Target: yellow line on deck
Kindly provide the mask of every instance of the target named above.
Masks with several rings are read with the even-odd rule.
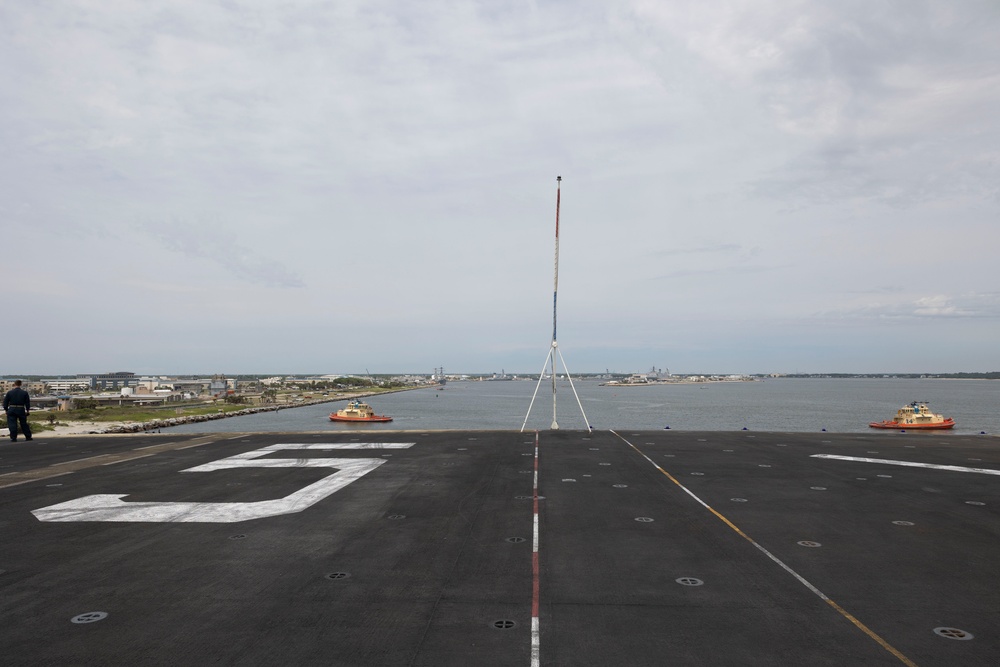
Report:
[[[675,478],[646,455],[641,450],[612,429],[611,433],[615,435],[637,452],[671,481],[734,531],[790,574],[834,609],[842,616],[867,635],[908,667],[917,667],[917,665],[898,650],[806,580],[740,529],[726,517],[703,501]]]

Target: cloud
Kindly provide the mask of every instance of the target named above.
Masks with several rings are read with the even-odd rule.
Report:
[[[985,319],[1000,318],[1000,292],[992,293],[968,293],[957,295],[935,294],[891,302],[874,302],[816,313],[816,317],[827,319],[884,319],[888,320],[927,319]]]
[[[266,258],[234,241],[235,233],[226,233],[202,224],[172,221],[138,226],[139,230],[156,240],[165,249],[193,258],[210,260],[240,280],[254,284],[280,288],[301,288],[306,286],[299,276],[279,263]]]

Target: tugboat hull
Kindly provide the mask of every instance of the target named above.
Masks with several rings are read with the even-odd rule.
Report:
[[[906,424],[892,421],[874,422],[869,424],[870,428],[904,430],[941,430],[953,428],[956,424],[953,418],[946,418],[944,421],[936,423],[920,424]]]

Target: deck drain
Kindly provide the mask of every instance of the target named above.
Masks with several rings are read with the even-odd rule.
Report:
[[[608,462],[602,462],[598,464],[602,466],[609,466],[612,464]]]
[[[819,486],[813,486],[809,488],[813,490],[827,490],[827,487]]]
[[[55,483],[53,484],[48,484],[45,486],[50,487],[59,487],[63,485],[60,483]]]
[[[735,451],[732,449],[724,449],[723,452],[731,453]]]
[[[702,476],[705,474],[702,472],[691,472],[690,474],[693,476]]]
[[[102,620],[108,616],[108,612],[97,611],[91,612],[80,614],[72,618],[70,622],[77,624],[86,624]]]
[[[389,515],[387,518],[391,520],[396,520],[405,519],[407,515],[396,514],[392,514],[394,515]]]
[[[425,486],[432,486],[436,484],[433,482],[426,482],[422,484]]]
[[[629,486],[625,484],[616,484],[612,486],[614,487],[612,488],[626,488]]]
[[[534,453],[528,452],[530,453],[523,453],[520,455],[525,456],[534,456]]]
[[[664,456],[668,458],[672,458],[676,456],[673,454],[665,454]]]
[[[514,499],[523,500],[527,499],[531,499],[534,497],[532,496],[523,495],[519,495],[514,497],[516,498]]]
[[[779,443],[775,445],[779,447],[785,447],[788,445],[783,443]]]
[[[975,501],[965,501],[965,504],[967,504],[975,506],[985,506],[985,502]]]
[[[932,631],[939,636],[951,639],[960,640],[970,640],[974,638],[973,634],[957,628],[943,627],[938,627]]]
[[[882,474],[878,474],[877,477],[882,478],[892,478],[892,475]]]
[[[231,540],[237,540],[246,539],[247,535],[245,534],[236,534],[238,535],[233,535],[228,538]]]
[[[767,468],[773,467],[769,464],[758,464],[758,467]]]
[[[381,457],[390,457],[393,455],[391,454],[382,454]]]
[[[856,480],[861,481],[867,481],[867,478],[863,477],[857,477]]]
[[[812,541],[798,541],[797,544],[804,547],[809,547],[813,548],[821,546],[821,543],[816,542]]]
[[[698,439],[698,442],[707,442],[707,440],[705,439]]]
[[[679,584],[686,586],[699,586],[703,585],[703,581],[699,579],[691,577],[682,577],[675,580]]]
[[[492,622],[492,626],[497,629],[506,630],[513,629],[516,625],[515,621],[507,619],[503,619]]]
[[[350,573],[344,572],[334,572],[326,575],[326,579],[336,580],[345,579],[351,577]]]
[[[566,478],[562,479],[562,482],[576,482],[576,479],[570,478]]]
[[[467,451],[468,449],[467,447],[463,447],[461,448],[457,448],[457,451]]]
[[[510,538],[506,538],[506,541],[510,543],[520,543],[526,541],[526,538],[520,537],[508,537]]]
[[[653,522],[654,520],[653,518],[647,517],[639,517],[635,518],[635,521],[640,522]]]
[[[521,470],[520,469],[519,474],[533,474],[534,471],[532,470]]]
[[[590,451],[599,451],[600,448],[594,447],[589,448]]]
[[[916,525],[912,522],[903,520],[896,520],[892,522],[894,525],[905,526],[911,526]]]
[[[731,501],[736,502],[749,502],[746,500],[748,499],[735,497],[736,498],[731,498]]]

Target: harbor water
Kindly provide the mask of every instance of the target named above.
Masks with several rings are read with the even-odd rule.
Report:
[[[558,381],[556,394],[557,422],[561,429],[586,429],[588,423],[595,429],[722,431],[742,430],[792,432],[881,432],[867,427],[869,422],[891,419],[899,408],[915,400],[926,401],[933,412],[956,419],[957,425],[950,433],[1000,435],[1000,381],[927,379],[819,379],[778,378],[751,382],[722,382],[633,386],[602,386],[597,380],[573,380],[579,402],[568,381]],[[484,430],[520,430],[537,387],[537,392],[525,430],[548,429],[552,422],[552,385],[547,379],[538,386],[536,381],[449,382],[443,389],[431,387],[366,398],[377,413],[393,416],[393,422],[352,424],[330,422],[327,415],[345,405],[347,400],[172,427],[162,431],[191,433],[310,431],[436,430],[443,429]]]

